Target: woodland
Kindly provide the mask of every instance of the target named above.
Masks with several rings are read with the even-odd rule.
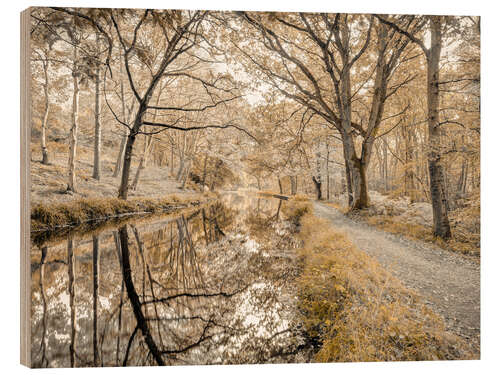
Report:
[[[338,298],[358,306],[366,293],[368,302],[375,287],[358,287],[376,282],[381,295],[392,292],[411,300],[395,282],[385,291],[380,276],[386,272],[372,265],[366,254],[352,247],[352,242],[363,250],[362,236],[350,225],[345,236],[325,234],[348,221],[407,239],[421,241],[441,259],[448,259],[448,253],[477,264],[480,250],[480,18],[470,16],[249,12],[239,11],[152,10],[152,9],[31,8],[31,213],[32,231],[84,222],[134,212],[158,212],[170,207],[192,207],[234,192],[284,199],[290,205],[282,208],[281,201],[271,220],[278,220],[282,214],[299,231],[303,275],[298,284],[307,318],[302,326],[319,334],[322,345],[314,360],[329,361],[476,358],[480,328],[465,334],[462,328],[451,329],[447,319],[446,329],[471,342],[474,348],[449,351],[448,339],[421,338],[399,301],[390,303],[393,318],[372,313],[382,321],[404,320],[405,340],[392,337],[392,328],[378,330],[380,322],[370,321],[364,337],[383,335],[385,344],[352,338],[351,333],[360,329],[349,313],[340,321]],[[166,358],[153,344],[146,327],[138,323],[152,355],[160,365]],[[365,275],[337,274],[325,264],[368,270]],[[126,226],[115,233],[116,250],[123,249],[128,240]],[[330,280],[327,291],[319,290],[322,280],[316,267]],[[216,225],[214,231],[225,237],[224,227]],[[390,353],[381,347],[403,347]],[[335,224],[328,228],[319,216]],[[463,315],[473,299],[464,302]],[[469,293],[479,296],[479,285]],[[444,328],[432,325],[432,333]],[[42,265],[46,248],[41,246]],[[186,241],[179,228],[179,241]],[[318,237],[313,230],[325,231]]]
[[[451,236],[449,213],[478,205],[480,180],[479,155],[480,128],[479,123],[479,20],[473,17],[401,16],[227,12],[34,8],[32,13],[33,126],[32,135],[33,161],[45,165],[56,164],[56,158],[67,159],[56,173],[66,175],[65,190],[78,194],[80,179],[99,181],[108,174],[117,180],[117,197],[124,199],[141,184],[141,174],[149,164],[169,171],[169,178],[182,188],[221,188],[246,187],[290,193],[316,194],[317,199],[330,199],[343,194],[350,210],[368,208],[370,189],[394,197],[408,197],[410,201],[432,203],[434,235],[446,239]],[[79,173],[78,160],[88,152],[93,170]]]

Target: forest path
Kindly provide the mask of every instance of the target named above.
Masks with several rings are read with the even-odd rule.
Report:
[[[399,235],[391,234],[377,229],[364,223],[359,223],[349,218],[333,207],[315,202],[314,207],[315,214],[320,217],[331,221],[335,228],[345,233],[354,245],[376,259],[408,288],[413,290],[422,296],[424,302],[437,313],[444,317],[446,329],[462,337],[472,343],[479,353],[480,337],[480,265],[478,261],[437,247],[420,241],[411,240]]]

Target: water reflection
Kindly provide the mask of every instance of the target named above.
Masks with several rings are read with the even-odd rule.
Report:
[[[291,283],[297,272],[294,251],[295,241],[286,222],[279,217],[283,202],[274,199],[252,198],[231,193],[214,204],[178,217],[126,224],[94,235],[82,236],[69,234],[66,241],[55,244],[32,245],[32,361],[34,367],[55,367],[251,363],[308,361],[309,353],[295,321],[294,291]]]

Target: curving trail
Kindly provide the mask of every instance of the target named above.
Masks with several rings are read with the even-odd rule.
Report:
[[[354,245],[376,259],[408,288],[413,290],[420,294],[427,305],[444,318],[446,329],[468,340],[479,353],[480,345],[480,265],[477,260],[447,251],[423,242],[408,239],[379,230],[364,223],[358,223],[347,217],[333,207],[314,202],[314,211],[317,216],[331,221],[335,228],[345,233]]]

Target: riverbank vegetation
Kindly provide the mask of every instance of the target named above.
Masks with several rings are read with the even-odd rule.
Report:
[[[475,358],[476,356],[464,340],[445,331],[442,318],[424,305],[417,294],[408,290],[375,260],[351,244],[343,234],[336,231],[328,221],[313,216],[311,203],[304,201],[296,204],[286,212],[289,219],[297,224],[298,235],[302,244],[299,250],[302,264],[302,271],[297,283],[299,298],[299,308],[304,327],[313,340],[320,343],[314,359],[320,362],[371,361],[434,360]]]
[[[101,222],[112,219],[125,216],[132,216],[173,212],[180,209],[199,205],[216,196],[215,193],[205,193],[203,194],[191,194],[180,197],[173,195],[162,198],[134,198],[127,200],[115,198],[89,199],[75,200],[70,202],[49,204],[51,205],[36,204],[32,207],[31,216],[31,231],[34,232],[55,230],[62,227],[72,227],[87,223]]]

